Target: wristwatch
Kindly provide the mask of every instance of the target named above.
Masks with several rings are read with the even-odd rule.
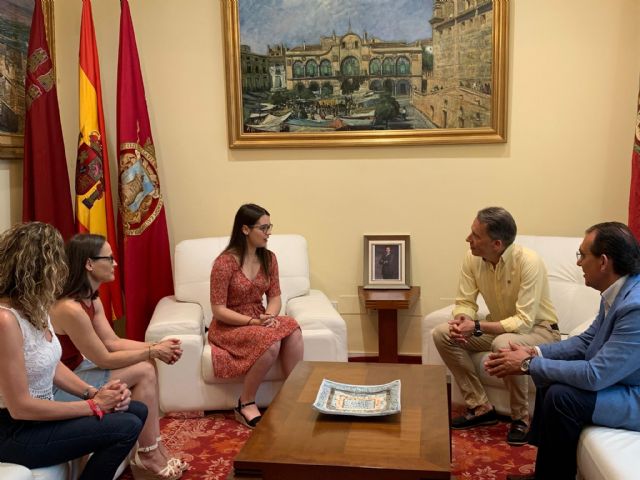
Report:
[[[480,321],[479,320],[475,320],[474,322],[475,326],[473,332],[473,336],[478,337],[483,335],[483,332],[480,325]]]
[[[92,398],[90,395],[90,390],[94,388],[96,388],[92,386],[89,386],[82,394],[82,399],[85,400]]]
[[[533,357],[530,356],[521,361],[520,370],[525,374],[529,375],[530,373],[530,363]]]

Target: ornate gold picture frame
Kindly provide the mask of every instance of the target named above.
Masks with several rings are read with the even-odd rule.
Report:
[[[227,96],[228,134],[230,148],[335,147],[356,146],[493,143],[506,142],[508,22],[509,0],[408,0],[400,3],[393,0],[310,0],[290,3],[286,8],[278,0],[221,0],[223,14]]]
[[[0,91],[0,159],[20,159],[23,155],[23,150],[25,107],[25,88],[24,84],[28,45],[34,1],[41,1],[45,20],[45,26],[51,57],[55,58],[54,31],[54,5],[53,0],[1,0],[3,6],[0,10],[0,47],[5,61],[0,64],[7,70],[1,72],[4,82]]]

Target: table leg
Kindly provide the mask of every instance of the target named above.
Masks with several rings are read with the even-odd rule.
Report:
[[[397,310],[393,309],[378,309],[378,325],[379,347],[379,362],[384,363],[398,363],[397,318]]]

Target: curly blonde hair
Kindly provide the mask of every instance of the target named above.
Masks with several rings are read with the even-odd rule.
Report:
[[[64,244],[61,234],[51,225],[40,222],[31,222],[15,225],[0,235],[0,296],[9,298],[12,306],[18,310],[37,328],[42,330],[47,327],[48,311],[62,290],[68,274]]]

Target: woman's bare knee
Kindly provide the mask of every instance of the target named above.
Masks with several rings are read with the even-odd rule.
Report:
[[[151,384],[155,385],[157,382],[155,368],[153,364],[147,361],[143,361],[124,368],[113,370],[111,376],[112,379],[118,379],[127,384],[131,388],[139,384]]]
[[[266,352],[271,357],[275,359],[279,354],[281,347],[281,343],[282,342],[278,341],[276,342],[270,346]]]

